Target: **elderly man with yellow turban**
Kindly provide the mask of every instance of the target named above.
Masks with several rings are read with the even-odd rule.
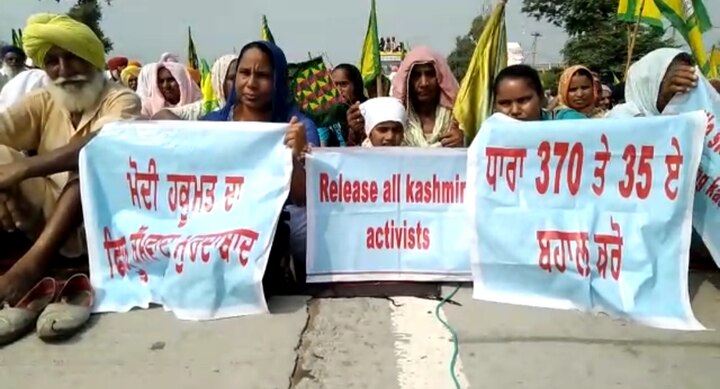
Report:
[[[142,103],[132,91],[104,77],[105,60],[103,43],[87,26],[64,15],[36,14],[28,19],[23,38],[24,50],[37,66],[45,71],[50,81],[47,87],[29,93],[24,98],[0,113],[0,231],[0,235],[18,231],[35,242],[0,280],[0,300],[14,304],[30,290],[44,292],[43,284],[33,289],[37,282],[46,275],[58,253],[65,257],[80,257],[85,251],[84,236],[81,232],[82,217],[79,186],[76,174],[79,150],[108,122],[138,118]],[[23,298],[19,306],[0,310],[0,343],[11,341],[37,321],[38,333],[43,339],[66,335],[75,328],[62,322],[63,318],[77,319],[63,311],[38,317],[39,312]],[[44,318],[53,322],[44,327],[39,321]],[[80,311],[89,312],[90,307],[80,307]],[[74,306],[67,311],[78,312],[78,307]]]

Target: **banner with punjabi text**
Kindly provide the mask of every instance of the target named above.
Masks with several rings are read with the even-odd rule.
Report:
[[[720,123],[717,119],[720,115],[720,96],[709,82],[703,79],[694,90],[685,94],[680,94],[673,98],[663,112],[663,114],[674,114],[699,110],[705,110],[707,117],[705,132],[705,138],[703,152],[695,186],[696,193],[694,202],[693,225],[705,244],[718,267],[720,267]]]
[[[464,203],[465,178],[467,150],[462,149],[381,148],[315,149],[306,161],[307,179],[308,217],[307,282],[392,281],[470,281],[471,277],[468,253],[468,227]]]
[[[181,319],[194,320],[213,319],[268,312],[262,282],[280,212],[287,198],[292,167],[291,152],[282,143],[288,124],[192,122],[133,122],[108,124],[82,151],[80,157],[80,177],[84,219],[88,241],[91,281],[96,293],[94,312],[125,312],[135,307],[147,308],[150,303],[161,304]]]
[[[551,308],[603,312],[656,327],[691,330],[704,329],[694,316],[690,305],[688,287],[688,267],[695,177],[699,165],[706,120],[702,111],[687,114],[649,118],[520,122],[498,114],[486,121],[468,152],[468,184],[467,201],[472,227],[470,250],[474,285],[474,299]]]

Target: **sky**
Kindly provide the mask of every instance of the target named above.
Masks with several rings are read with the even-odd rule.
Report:
[[[121,55],[146,62],[157,61],[163,52],[172,52],[184,57],[187,51],[187,27],[192,26],[193,38],[199,55],[210,60],[225,54],[236,52],[246,43],[259,38],[261,17],[265,14],[277,44],[282,48],[291,62],[306,59],[309,51],[314,55],[325,54],[331,63],[358,62],[367,26],[370,0],[114,0],[112,6],[104,7],[102,27],[106,34],[114,43],[115,48],[111,55]],[[444,56],[454,49],[455,36],[466,34],[473,18],[483,10],[486,0],[376,0],[380,36],[395,36],[413,46],[428,45]],[[506,18],[508,42],[519,42],[524,49],[529,63],[534,31],[543,35],[538,39],[536,59],[537,63],[553,63],[562,61],[560,51],[566,39],[562,30],[546,22],[527,17],[521,11],[522,0],[509,0]],[[11,29],[24,26],[27,17],[38,12],[67,12],[75,0],[61,0],[60,4],[52,0],[0,0],[0,40],[10,41]],[[720,14],[720,0],[706,0],[705,4],[711,17]],[[705,38],[708,50],[713,43],[720,42],[720,28],[706,34]]]

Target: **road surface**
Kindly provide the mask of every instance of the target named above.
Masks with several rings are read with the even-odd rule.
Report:
[[[48,346],[32,335],[0,351],[0,385],[3,389],[66,388],[134,388],[213,389],[220,388],[283,389],[366,388],[370,389],[453,388],[448,368],[453,349],[449,334],[433,315],[437,301],[409,297],[325,299],[292,296],[272,298],[270,304],[273,314],[199,323],[180,321],[161,309],[95,316],[87,330],[67,343]],[[471,287],[463,288],[454,300],[461,305],[445,305],[441,311],[458,333],[460,344],[457,377],[463,388],[590,388],[715,389],[720,381],[720,333],[664,331],[631,324],[603,316],[478,302],[471,299]],[[696,317],[708,327],[720,328],[720,275],[694,274],[690,290]],[[442,292],[447,295],[453,288],[445,287]]]

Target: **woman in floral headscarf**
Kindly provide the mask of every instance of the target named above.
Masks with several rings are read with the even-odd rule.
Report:
[[[596,107],[598,96],[596,85],[595,78],[590,70],[583,66],[578,65],[567,68],[561,75],[558,87],[557,105],[553,110],[554,118],[559,120],[598,117],[602,116],[603,112]]]

